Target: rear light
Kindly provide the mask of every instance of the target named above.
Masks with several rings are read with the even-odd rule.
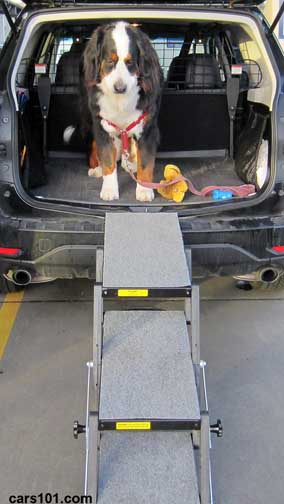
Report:
[[[284,253],[284,245],[280,245],[278,246],[273,246],[272,249],[274,252],[281,254],[279,253]]]
[[[22,251],[20,248],[14,248],[4,247],[0,247],[0,256],[3,256],[16,257],[20,255]]]

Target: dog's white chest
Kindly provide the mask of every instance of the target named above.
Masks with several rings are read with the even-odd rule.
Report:
[[[138,90],[135,89],[132,93],[121,96],[115,95],[104,94],[99,98],[98,103],[100,110],[100,116],[102,117],[101,124],[105,131],[106,131],[113,137],[120,137],[120,130],[126,129],[130,124],[138,119],[143,112],[137,108],[137,104],[139,96],[138,94]],[[129,136],[134,136],[139,139],[143,131],[143,120],[129,131]],[[116,127],[110,124],[110,122],[117,126]]]

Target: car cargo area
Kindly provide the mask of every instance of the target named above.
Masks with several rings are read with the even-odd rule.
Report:
[[[271,123],[270,112],[276,91],[275,78],[269,57],[260,38],[254,38],[252,27],[254,21],[232,14],[227,11],[220,21],[211,22],[209,14],[203,14],[204,20],[162,21],[135,21],[149,36],[158,54],[165,80],[159,117],[161,139],[155,167],[154,178],[156,183],[164,179],[164,167],[168,164],[175,164],[199,191],[207,186],[238,186],[252,183],[256,188],[247,198],[253,198],[264,191],[271,175],[270,156]],[[35,199],[91,205],[141,205],[135,198],[135,181],[118,165],[120,199],[115,202],[104,202],[99,197],[102,179],[88,176],[88,159],[92,137],[91,131],[82,131],[79,101],[80,76],[82,72],[81,60],[84,49],[99,21],[82,19],[78,16],[77,20],[37,23],[21,55],[15,76],[14,94],[17,98],[19,134],[19,171],[22,188]],[[187,191],[182,205],[219,204],[211,196],[197,196]],[[177,205],[157,194],[155,200],[147,205]],[[44,88],[46,81],[50,88],[50,101],[45,105]],[[75,132],[67,143],[64,133],[70,125]],[[233,197],[236,202],[241,198]]]
[[[50,195],[57,200],[71,200],[75,202],[89,201],[91,202],[98,201],[101,188],[101,179],[87,176],[88,169],[85,158],[77,158],[66,156],[62,158],[53,158],[48,161],[48,183],[40,186],[32,190],[32,193],[38,197],[50,198]],[[180,167],[183,174],[190,179],[196,188],[200,190],[203,187],[213,185],[228,185],[237,186],[243,184],[242,180],[238,176],[235,171],[235,166],[233,160],[214,157],[205,159],[196,158],[188,159],[183,158],[181,159],[170,158],[170,162]],[[131,178],[128,173],[121,169],[118,174],[120,194],[120,200],[116,204],[124,203],[133,205],[136,201],[135,196],[135,183]],[[162,159],[157,159],[155,170],[155,180],[162,180],[166,160]],[[202,202],[204,197],[186,193],[185,202]],[[154,202],[161,204],[175,204],[166,200],[157,193]],[[210,196],[206,196],[206,200],[211,200]]]

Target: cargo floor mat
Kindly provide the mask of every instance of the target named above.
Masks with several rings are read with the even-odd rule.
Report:
[[[71,159],[58,157],[50,159],[46,166],[48,181],[46,185],[32,190],[32,194],[37,197],[67,201],[92,203],[97,202],[104,203],[99,197],[102,182],[102,178],[88,177],[88,170],[85,159],[75,158]],[[242,181],[235,172],[234,161],[227,159],[214,158],[198,159],[158,159],[156,162],[154,181],[159,181],[163,179],[164,166],[168,163],[176,164],[180,168],[183,175],[191,180],[197,189],[201,189],[206,186],[213,185],[243,185]],[[118,169],[120,200],[110,203],[118,205],[124,204],[131,205],[137,203],[135,196],[135,183],[128,174],[119,165]],[[204,202],[204,197],[195,196],[187,191],[183,203],[187,204],[192,203]],[[163,204],[174,205],[175,203],[163,198],[156,192],[154,203]],[[205,197],[210,201],[211,197]]]

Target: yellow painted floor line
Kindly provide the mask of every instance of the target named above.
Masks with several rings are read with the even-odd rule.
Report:
[[[9,293],[4,298],[2,306],[0,310],[0,359],[2,358],[7,344],[19,309],[24,295],[24,290],[19,292]]]

